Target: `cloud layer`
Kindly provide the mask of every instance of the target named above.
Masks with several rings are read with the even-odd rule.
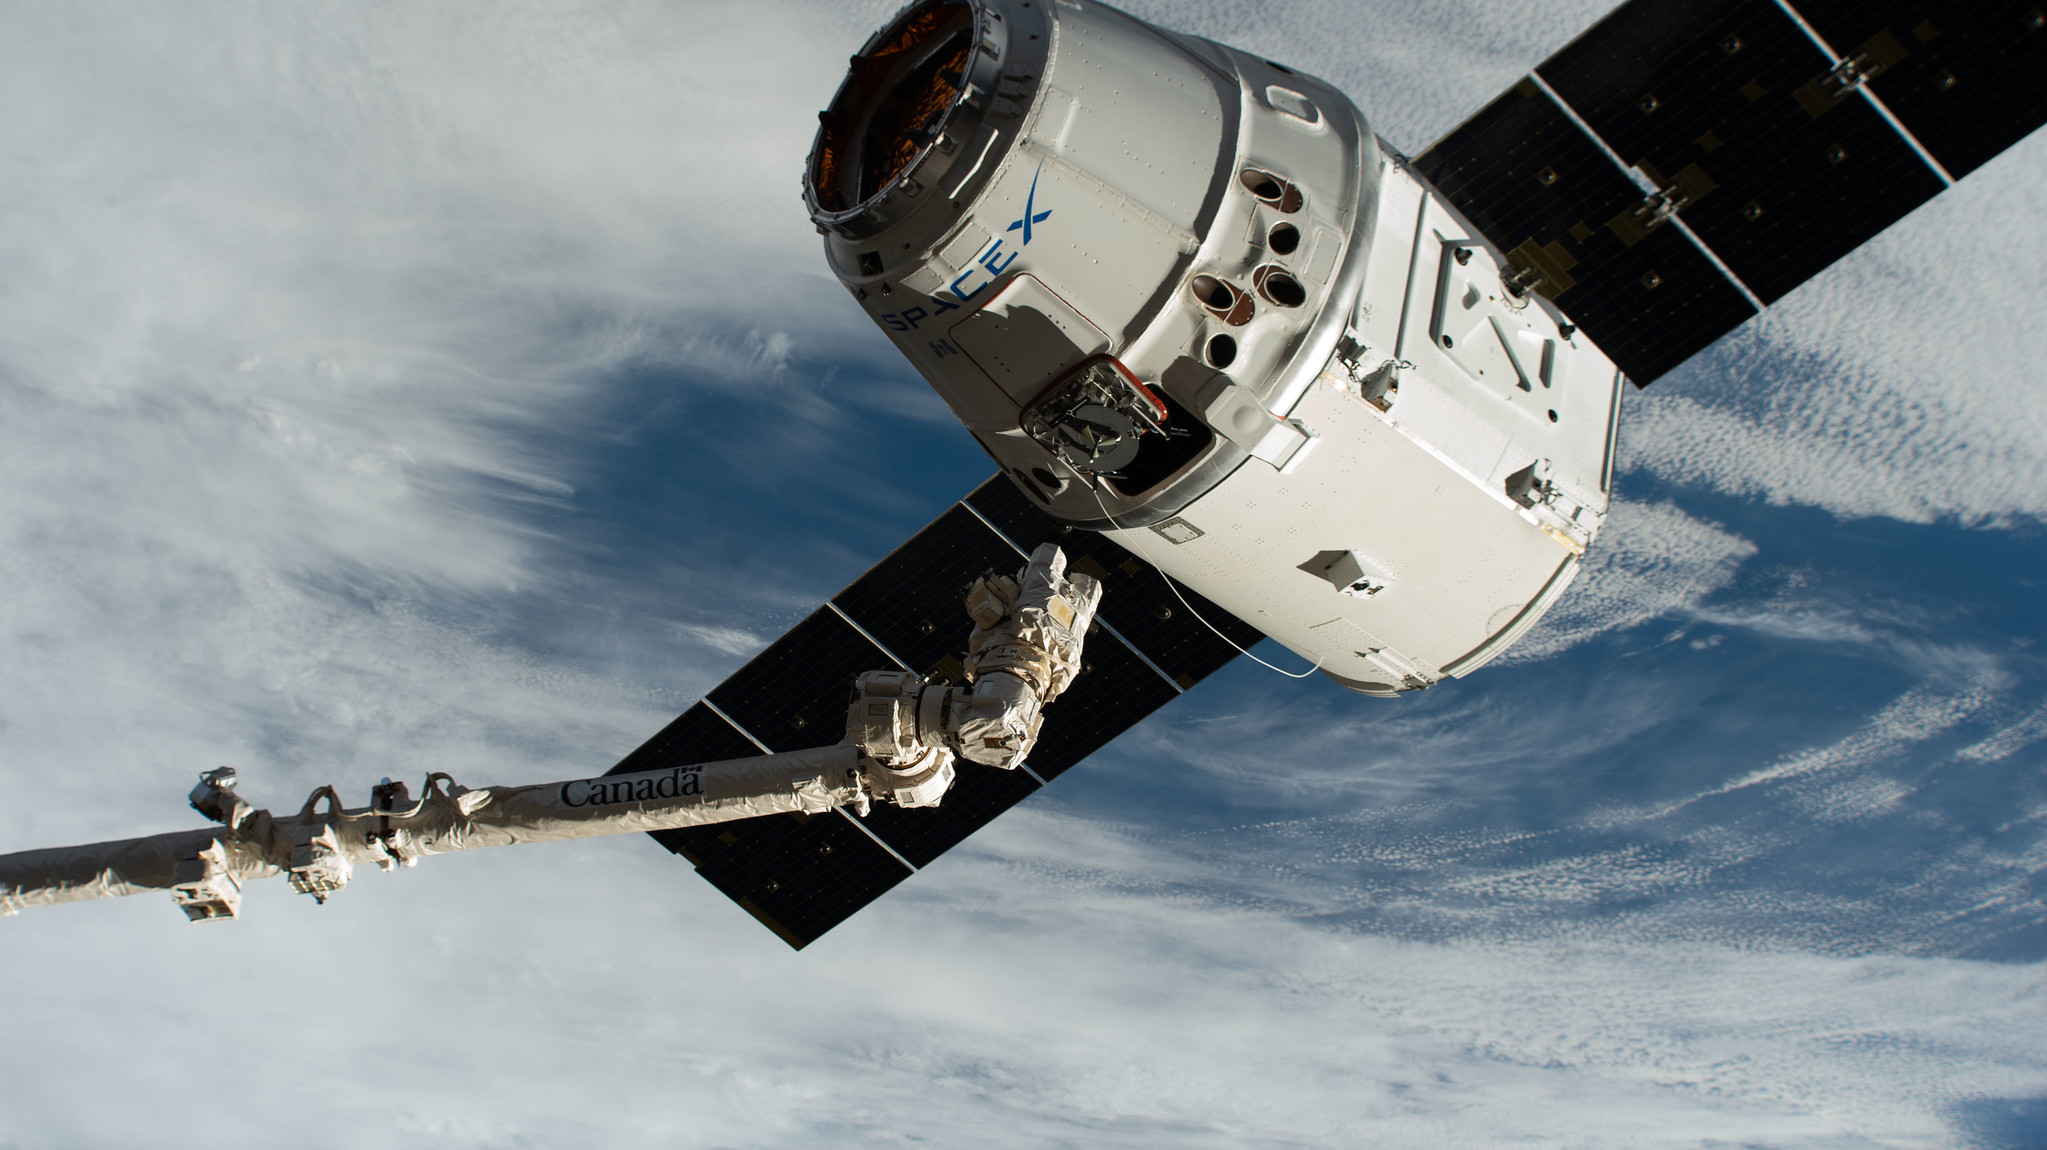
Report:
[[[1579,587],[1511,657],[1469,681],[1384,705],[1237,665],[799,956],[645,839],[442,858],[395,876],[368,874],[325,908],[266,885],[232,926],[192,929],[160,898],[63,908],[0,923],[0,1146],[302,1142],[316,1146],[1276,1145],[1875,1146],[1954,1144],[2047,1094],[2039,977],[2047,852],[2041,609],[2012,573],[2036,569],[2043,411],[2027,379],[2038,147],[2027,144],[1789,300],[1765,322],[1628,404],[1621,504]],[[822,272],[794,187],[817,109],[887,5],[589,3],[562,5],[15,8],[0,24],[0,616],[0,851],[189,826],[180,798],[198,769],[233,761],[259,804],[291,808],[310,787],[446,768],[466,780],[518,781],[602,768],[984,474],[986,464]],[[1535,9],[1361,4],[1141,8],[1151,16],[1313,69],[1350,89],[1394,142],[1418,148],[1601,14],[1599,3]]]

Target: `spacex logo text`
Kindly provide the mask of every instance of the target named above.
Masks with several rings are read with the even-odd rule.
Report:
[[[1007,231],[1023,231],[1021,246],[1027,246],[1033,237],[1033,225],[1046,221],[1052,213],[1050,209],[1035,213],[1035,193],[1039,177],[1042,173],[1043,162],[1041,161],[1033,179],[1027,198],[1023,216],[1009,225]]]
[[[1009,224],[1005,232],[1022,232],[1016,248],[1005,250],[1005,238],[998,237],[988,242],[956,277],[938,295],[930,297],[932,308],[913,307],[894,313],[884,313],[878,317],[891,331],[905,332],[917,329],[922,321],[933,318],[947,311],[959,309],[960,304],[972,300],[1010,267],[1020,253],[1020,248],[1029,244],[1035,236],[1035,225],[1044,223],[1053,213],[1051,209],[1039,211],[1035,207],[1035,193],[1043,165],[1041,161],[1030,186],[1022,216]]]

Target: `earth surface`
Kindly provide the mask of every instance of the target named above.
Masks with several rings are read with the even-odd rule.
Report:
[[[1653,388],[1627,396],[1612,524],[1568,599],[1509,657],[1469,679],[1388,702],[1236,662],[806,951],[796,954],[642,837],[453,857],[358,881],[322,908],[272,883],[250,889],[242,922],[192,928],[160,897],[42,910],[0,923],[0,1147],[293,1143],[315,1146],[1104,1146],[2033,1147],[2047,1145],[2047,651],[2047,372],[2041,367],[2047,140],[2017,147]],[[255,802],[290,809],[327,781],[357,800],[377,778],[446,770],[470,784],[566,777],[603,769],[991,472],[990,463],[828,276],[795,192],[814,117],[884,4],[563,2],[403,7],[65,4],[0,10],[0,777],[0,851],[179,829],[196,772],[232,762]],[[1343,86],[1394,145],[1416,152],[1604,13],[1600,2],[1512,10],[1473,2],[1134,6],[1141,15],[1281,59]]]

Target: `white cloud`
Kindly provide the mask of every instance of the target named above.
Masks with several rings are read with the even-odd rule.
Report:
[[[261,14],[80,5],[14,13],[0,66],[11,113],[0,127],[8,214],[0,220],[1,364],[5,368],[11,527],[79,514],[218,555],[226,535],[289,564],[355,564],[381,575],[484,588],[520,581],[530,541],[480,489],[507,485],[541,501],[562,497],[573,482],[534,432],[590,429],[594,386],[607,370],[663,356],[743,379],[775,374],[789,354],[786,318],[747,297],[818,278],[800,212],[753,212],[761,188],[787,186],[807,144],[806,111],[824,82],[753,84],[748,53],[704,48],[784,32],[783,63],[830,41],[798,32],[779,9],[737,18],[633,3],[568,9],[503,7],[412,11],[303,7]]]
[[[324,908],[275,888],[254,892],[245,921],[213,930],[183,929],[156,899],[44,912],[29,950],[15,945],[8,976],[51,988],[10,1002],[10,1020],[40,1040],[0,1050],[10,1135],[32,1146],[76,1127],[20,1100],[69,1093],[82,1066],[130,1059],[111,1034],[162,1033],[150,1074],[130,1076],[90,1128],[107,1141],[251,1143],[289,1126],[310,1146],[561,1144],[755,1146],[895,1144],[905,1140],[997,1146],[1481,1145],[1698,1146],[1704,1138],[1793,1148],[1943,1142],[1951,1072],[1988,1093],[2018,1097],[2047,1087],[2034,1036],[2043,1020],[2026,967],[1888,958],[1839,958],[1710,944],[1648,945],[1563,932],[1552,941],[1414,941],[1331,932],[1199,893],[1187,860],[1067,818],[1022,812],[808,952],[793,955],[641,840],[432,860],[417,871],[369,876]],[[119,939],[153,937],[146,969],[122,954]]]
[[[1991,762],[2001,761],[2047,737],[2047,702],[1984,739],[1959,751],[1958,756],[1967,759]]]
[[[732,13],[595,4],[373,11],[317,4],[254,14],[224,6],[155,11],[93,4],[11,12],[0,45],[0,200],[0,315],[0,554],[10,593],[0,600],[0,636],[15,655],[0,668],[0,703],[13,769],[51,778],[90,762],[97,778],[168,788],[220,756],[409,774],[417,762],[506,766],[561,747],[565,734],[651,729],[674,703],[546,663],[493,642],[490,602],[555,582],[562,552],[531,514],[574,495],[576,455],[607,434],[604,385],[615,372],[656,360],[736,383],[772,381],[787,368],[791,337],[734,286],[770,293],[816,280],[813,237],[797,211],[754,211],[763,188],[789,186],[808,142],[809,107],[827,96],[843,30],[780,8]],[[140,801],[101,811],[13,807],[5,821],[72,836],[77,818],[108,834],[122,812],[177,811]],[[760,37],[779,38],[777,61],[809,79],[755,84]],[[751,638],[715,624],[699,637],[728,655]],[[704,663],[663,677],[702,686]]]
[[[521,641],[504,616],[630,599],[600,574],[565,575],[581,544],[557,524],[609,440],[614,377],[652,363],[729,397],[789,384],[807,354],[882,345],[822,276],[793,177],[846,54],[890,6],[559,5],[19,8],[0,22],[0,490],[0,781],[0,850],[181,827],[192,772],[234,761],[257,802],[290,809],[311,786],[448,768],[469,781],[577,775],[628,749],[768,633],[719,592],[745,580],[778,608],[806,598],[815,571],[762,573],[717,554],[596,628],[587,660]],[[1284,802],[1272,825],[1183,832],[1133,804],[1120,830],[1091,815],[1024,809],[803,954],[794,954],[643,839],[449,858],[360,881],[323,909],[266,883],[239,924],[190,929],[161,897],[53,909],[0,923],[0,1145],[262,1143],[286,1129],[308,1145],[951,1145],[1698,1145],[1703,1139],[1808,1147],[1941,1142],[1957,1095],[2034,1096],[2047,1089],[2033,973],[1993,962],[1846,956],[1798,935],[1579,914],[1606,897],[1731,894],[1725,877],[1781,839],[1732,840],[1690,862],[1630,846],[1573,848],[1541,869],[1495,856],[1562,837],[1468,809],[1525,781],[1531,743],[1568,761],[1657,723],[1653,694],[1596,728],[1473,695],[1440,713],[1346,718],[1306,732],[1284,706],[1230,723],[1261,741],[1224,765]],[[1561,9],[1232,7],[1162,14],[1340,79],[1405,143],[1426,140],[1599,13],[1582,3]],[[1622,504],[1605,551],[1528,650],[1541,654],[1662,615],[1701,617],[1755,548],[1736,531],[1662,504]],[[1948,878],[2023,918],[2040,850],[2025,842],[1994,856],[1946,859]],[[1721,456],[1666,448],[1656,391],[1634,449],[1650,468],[1749,491]],[[829,446],[838,407],[793,401],[775,439],[734,438],[765,469],[791,444]],[[2020,426],[1985,468],[1983,515],[2019,506],[2029,458]],[[1922,693],[1866,750],[1893,754],[1964,701]],[[858,403],[926,420],[934,401],[886,379]],[[1797,774],[1859,780],[1865,822],[1903,801],[1850,768]],[[1441,878],[1433,893],[1359,878],[1366,864]],[[1928,514],[1964,503],[1950,475],[1912,496]],[[2025,721],[1974,744],[1995,760],[2024,748]],[[1844,432],[1845,459],[1891,433],[1871,423]],[[1360,907],[1436,930],[1363,929]],[[1730,629],[1785,615],[1715,604]],[[1754,490],[1807,492],[1797,470],[1778,470]],[[1329,808],[1344,793],[1401,800]]]
[[[1665,616],[1686,616],[1707,597],[1731,584],[1741,564],[1756,554],[1756,545],[1718,525],[1690,515],[1669,502],[1641,503],[1621,499],[1612,506],[1609,521],[1573,587],[1530,633],[1496,663],[1499,667],[1545,659],[1607,631],[1626,629]]]
[[[707,646],[728,654],[743,656],[751,655],[767,645],[768,640],[750,631],[740,628],[691,624],[681,624],[678,629]]]
[[[2047,162],[2047,138],[2019,144],[1782,301],[1727,344],[1631,399],[1625,414],[1622,462],[1676,480],[1852,516],[1885,516],[1919,522],[1949,519],[1992,525],[2047,513],[2047,404],[2040,392],[2034,301],[2047,287],[2041,254],[2047,239],[2034,224],[2047,210],[2039,174]]]
[[[1744,788],[1865,767],[1907,746],[1940,736],[1982,711],[1997,698],[1991,681],[1956,684],[1933,681],[1917,685],[1871,716],[1861,729],[1837,742],[1794,754],[1702,793],[1690,801],[1720,795]],[[1812,794],[1807,805],[1812,816],[1829,820],[1854,817],[1857,795],[1867,795],[1870,784],[1865,780],[1853,782],[1851,792]]]

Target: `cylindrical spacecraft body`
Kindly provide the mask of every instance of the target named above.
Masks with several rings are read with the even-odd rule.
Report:
[[[924,0],[905,9],[864,47],[821,123],[804,184],[833,271],[1024,494],[1049,515],[1117,540],[1358,691],[1386,695],[1475,669],[1525,632],[1567,585],[1604,517],[1619,380],[1609,362],[1544,301],[1501,284],[1502,258],[1379,141],[1350,99],[1312,76],[1212,42],[1163,30],[1091,0]]]

